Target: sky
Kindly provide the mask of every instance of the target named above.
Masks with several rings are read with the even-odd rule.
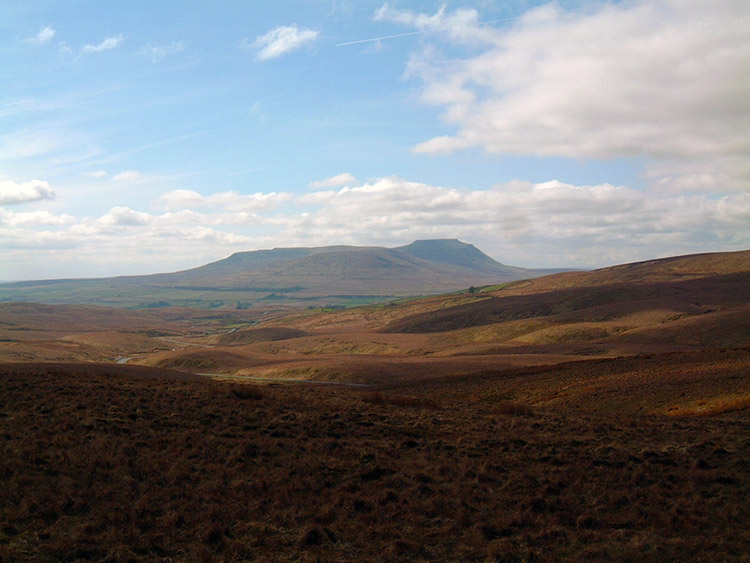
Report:
[[[424,1],[310,0],[192,2],[164,1],[29,0],[0,3],[0,280],[94,277],[165,272],[195,267],[243,251],[280,247],[350,244],[395,247],[425,238],[459,238],[506,264],[530,267],[597,267],[674,255],[750,249],[750,2],[739,0],[532,1],[528,0],[438,2]]]

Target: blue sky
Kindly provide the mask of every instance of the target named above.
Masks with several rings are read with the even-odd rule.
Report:
[[[750,6],[743,0],[716,3],[696,0],[633,2],[389,2],[300,0],[279,2],[9,2],[0,8],[0,280],[81,277],[170,271],[199,265],[239,251],[284,246],[350,244],[396,246],[421,238],[461,238],[506,263],[525,266],[598,266],[676,254],[750,248],[750,36]]]

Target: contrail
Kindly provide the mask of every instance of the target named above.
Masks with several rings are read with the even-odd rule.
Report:
[[[347,42],[334,45],[338,47],[351,45],[384,40],[388,39],[397,38],[414,35],[427,33],[434,30],[420,30],[422,31],[417,31],[399,34],[366,39]]]
[[[443,28],[430,29],[404,33],[365,39],[340,43],[335,45],[337,47],[353,45],[384,40],[409,36],[417,35],[450,28],[447,27]],[[493,20],[481,23],[480,26],[501,22],[515,20],[520,18],[523,16],[517,16],[515,17]]]

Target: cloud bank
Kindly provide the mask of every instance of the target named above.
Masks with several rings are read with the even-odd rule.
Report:
[[[298,195],[292,192],[243,194],[232,191],[204,194],[186,188],[163,193],[155,203],[155,211],[118,206],[97,217],[76,217],[48,212],[15,212],[8,208],[0,210],[0,245],[7,264],[28,262],[29,248],[40,258],[36,262],[52,269],[56,274],[26,274],[26,277],[63,277],[65,256],[77,256],[76,266],[86,263],[106,274],[178,270],[215,260],[236,251],[285,246],[313,246],[333,243],[396,246],[422,238],[457,238],[474,244],[501,262],[520,266],[593,267],[700,251],[737,250],[750,247],[750,193],[740,192],[719,197],[683,194],[648,194],[640,190],[606,184],[578,186],[555,181],[535,183],[517,181],[499,184],[488,190],[474,190],[432,185],[390,176],[341,187],[319,188]],[[48,193],[45,182],[21,189],[17,183],[13,192],[28,201]],[[190,252],[173,252],[176,247]]]

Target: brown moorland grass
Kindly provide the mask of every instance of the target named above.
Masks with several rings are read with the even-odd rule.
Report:
[[[253,328],[235,331],[215,336],[212,340],[217,344],[227,346],[234,346],[250,344],[258,342],[272,342],[303,337],[307,335],[306,331],[284,327],[265,327],[263,328]]]
[[[664,413],[671,416],[696,416],[700,417],[709,416],[714,416],[725,413],[750,409],[750,393],[740,395],[733,395],[717,397],[713,397],[688,404],[668,407]]]
[[[748,393],[748,349],[592,361],[437,380],[380,391],[388,400],[368,402],[366,391],[295,384],[262,387],[212,382],[197,376],[131,366],[0,364],[0,560],[72,561],[453,561],[482,560],[523,561],[741,561],[747,558],[750,538],[750,421],[745,410],[708,417],[673,417],[653,414],[653,408],[674,404],[676,398]],[[506,403],[531,406],[534,416],[502,415]],[[398,397],[437,402],[439,410],[399,404]]]
[[[621,283],[588,287],[572,287],[534,294],[506,295],[500,294],[467,304],[462,304],[428,312],[402,317],[383,328],[384,332],[434,333],[518,320],[546,317],[566,322],[588,322],[614,319],[642,311],[647,311],[667,307],[680,313],[699,314],[718,308],[726,309],[746,306],[750,281],[750,271],[673,282]]]
[[[534,279],[508,283],[494,294],[521,294],[537,293],[575,287],[589,287],[616,284],[637,284],[659,282],[670,282],[750,271],[750,250],[743,251],[697,254],[671,257],[626,264],[622,264],[591,271],[559,273]]]
[[[391,395],[376,391],[364,393],[362,397],[364,402],[379,405],[391,405],[410,408],[416,408],[439,409],[439,404],[433,400],[421,397],[401,395]]]

